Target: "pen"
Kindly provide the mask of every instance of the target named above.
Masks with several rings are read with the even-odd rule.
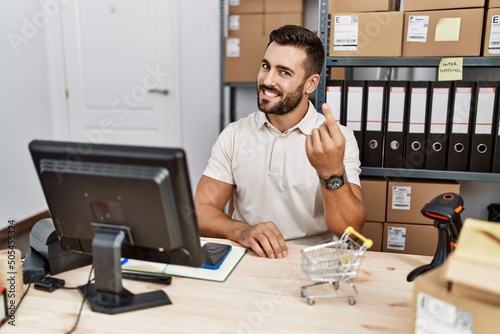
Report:
[[[172,277],[169,275],[158,275],[154,274],[126,272],[122,272],[122,278],[147,282],[169,285],[171,284]]]

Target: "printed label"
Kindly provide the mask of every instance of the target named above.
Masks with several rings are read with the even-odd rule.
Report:
[[[499,54],[500,52],[500,15],[493,15],[492,18],[490,32],[489,36],[488,51],[491,54]]]
[[[226,56],[229,57],[240,57],[240,39],[238,38],[228,38],[226,41]]]
[[[429,22],[429,16],[419,16],[411,15],[409,18],[408,30],[407,35],[407,42],[416,42],[425,43],[427,39],[428,26]]]
[[[406,227],[399,227],[389,226],[388,228],[387,249],[392,250],[404,251],[405,247],[406,235]]]
[[[415,325],[415,334],[443,333],[466,334],[472,334],[473,330],[474,318],[472,314],[464,310],[460,309],[454,305],[446,302],[424,293],[420,292],[417,296],[417,303]]]
[[[345,15],[343,16],[335,16],[334,25],[334,36],[333,47],[334,51],[356,51],[358,47],[358,25],[359,17],[356,15]]]
[[[399,210],[410,210],[411,198],[411,186],[393,186],[392,193],[392,209]]]

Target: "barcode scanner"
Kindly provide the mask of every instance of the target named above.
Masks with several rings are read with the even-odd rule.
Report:
[[[460,214],[464,209],[464,205],[462,197],[458,194],[449,192],[437,196],[428,203],[421,209],[421,213],[426,217],[434,219],[433,225],[438,229],[438,242],[434,256],[430,264],[423,265],[416,268],[408,274],[407,281],[411,282],[419,275],[443,264],[446,258],[451,251],[451,241],[456,241],[462,227],[462,222]]]

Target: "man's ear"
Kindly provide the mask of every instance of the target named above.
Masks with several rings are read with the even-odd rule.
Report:
[[[312,74],[306,81],[306,83],[304,87],[307,94],[312,94],[310,93],[314,92],[318,85],[319,84],[320,76],[319,74]]]

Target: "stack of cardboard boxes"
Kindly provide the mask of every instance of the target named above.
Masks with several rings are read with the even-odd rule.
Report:
[[[329,57],[395,57],[448,56],[500,56],[500,0],[405,0],[400,2],[396,0],[336,0],[329,2],[329,12],[331,16],[330,41],[328,47]]]
[[[438,231],[433,225],[434,221],[422,215],[421,210],[425,205],[437,196],[447,192],[460,193],[460,184],[454,181],[428,180],[403,180],[363,177],[361,182],[366,213],[366,223],[361,233],[374,241],[374,245],[370,250],[397,253],[428,255],[433,256],[437,247]]]
[[[225,40],[225,82],[242,83],[251,83],[255,82],[271,31],[286,24],[303,25],[303,4],[302,0],[231,0],[229,3],[229,11],[227,19],[227,36]]]

